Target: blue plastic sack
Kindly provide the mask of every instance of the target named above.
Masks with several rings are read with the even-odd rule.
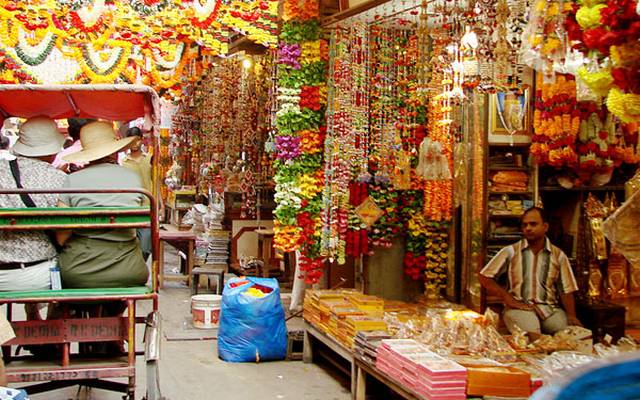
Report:
[[[279,286],[277,280],[272,278],[267,278],[245,277],[247,278],[233,278],[226,284],[223,292],[219,324],[218,341],[218,354],[221,359],[232,362],[253,362],[267,360],[281,360],[286,358],[287,340],[287,331],[285,321],[284,310],[281,303]],[[260,298],[251,296],[244,293],[252,287],[261,288],[265,291],[271,291]]]

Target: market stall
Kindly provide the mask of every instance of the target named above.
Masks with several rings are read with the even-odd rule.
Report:
[[[351,376],[352,396],[363,399],[367,376],[372,376],[405,398],[464,398],[468,395],[527,396],[553,375],[564,373],[560,365],[576,365],[614,352],[636,350],[635,339],[624,335],[633,331],[638,309],[632,294],[634,271],[631,238],[609,244],[600,225],[618,208],[626,185],[630,187],[638,162],[637,88],[632,70],[638,66],[638,53],[630,50],[637,37],[638,16],[632,1],[624,13],[611,1],[594,6],[562,2],[392,2],[362,5],[327,18],[323,27],[328,35],[326,135],[324,143],[323,192],[299,189],[318,172],[311,153],[297,143],[308,133],[300,123],[312,120],[301,100],[306,97],[304,77],[289,80],[304,63],[287,31],[299,28],[294,17],[283,29],[285,39],[281,46],[279,83],[282,89],[278,127],[290,161],[276,176],[299,164],[277,189],[276,242],[284,249],[301,251],[306,282],[333,287],[332,270],[337,265],[352,263],[357,288],[367,294],[349,291],[307,291],[304,303],[309,361],[315,353],[328,358]],[[548,238],[564,252],[578,281],[577,314],[583,325],[534,339],[517,332],[507,336],[500,315],[505,306],[501,298],[487,295],[476,274],[501,249],[523,238],[519,221],[525,211],[536,204],[550,214]],[[408,279],[423,283],[417,292],[404,285]],[[393,303],[399,299],[413,300],[398,307]]]
[[[7,1],[0,10],[0,45],[5,81],[118,81],[151,83],[163,92],[159,157],[166,228],[160,239],[187,249],[184,279],[198,291],[200,277],[218,274],[217,292],[221,294],[225,273],[276,278],[293,286],[292,308],[302,308],[305,321],[305,362],[321,356],[351,377],[351,395],[364,399],[371,378],[405,398],[456,399],[471,396],[525,397],[569,368],[639,347],[631,334],[640,322],[640,277],[635,236],[639,154],[640,22],[636,0],[604,0],[596,2],[500,0],[489,1],[395,0],[332,4],[315,0],[201,2],[124,2],[60,2],[54,13],[43,15],[44,3],[27,9]],[[538,251],[548,251],[541,285],[523,288],[520,308],[550,318],[538,305],[570,309],[563,322],[580,322],[549,336],[507,327],[502,314],[511,308],[500,291],[487,291],[478,273],[500,252],[523,239],[522,218],[533,206],[548,229]],[[279,296],[278,285],[260,293],[261,282],[253,278],[233,283],[259,287],[249,292],[256,299]],[[569,304],[545,301],[556,285],[572,296]],[[531,268],[522,261],[522,275],[539,277],[537,252]],[[51,62],[70,66],[52,77],[41,71]]]

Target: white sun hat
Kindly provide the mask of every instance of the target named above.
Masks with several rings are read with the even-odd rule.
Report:
[[[58,129],[54,120],[44,116],[38,116],[30,119],[23,123],[19,131],[18,139],[13,147],[13,153],[28,157],[37,157],[57,154],[62,148],[65,141],[65,137]]]
[[[111,123],[102,121],[96,121],[83,126],[80,132],[80,140],[83,150],[64,156],[63,159],[68,162],[75,163],[86,163],[92,161],[97,160],[115,153],[123,149],[138,137],[130,137],[121,139],[117,139],[115,132]]]

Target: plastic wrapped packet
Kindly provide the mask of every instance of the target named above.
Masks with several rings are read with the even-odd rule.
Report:
[[[603,357],[607,357],[616,355],[621,353],[635,351],[639,349],[638,345],[634,339],[630,337],[626,336],[619,339],[617,343],[614,345],[603,343],[599,343],[593,346],[594,351],[598,356]]]
[[[496,312],[489,308],[488,307],[484,314],[484,321],[486,325],[491,325],[497,328],[499,326],[500,318],[500,317]]]
[[[588,329],[577,326],[570,326],[558,332],[554,335],[554,339],[556,342],[558,350],[559,349],[575,350],[584,353],[589,354],[593,354],[593,349],[592,332]]]
[[[592,356],[577,352],[567,351],[557,351],[546,357],[540,366],[551,376],[564,373],[582,365],[596,360],[596,358]]]
[[[195,218],[196,214],[195,210],[192,207],[191,209],[187,211],[183,217],[182,222],[182,224],[187,225],[193,225],[194,223]]]
[[[640,254],[639,243],[637,232],[637,227],[640,222],[640,191],[637,191],[627,200],[610,216],[602,223],[601,228],[603,233],[616,249],[621,253],[633,264],[640,263]]]
[[[518,350],[524,350],[528,348],[529,344],[529,339],[526,332],[519,327],[518,325],[514,325],[511,337],[511,342],[512,346]]]
[[[450,321],[446,320],[441,312],[432,311],[428,311],[427,315],[429,319],[429,325],[417,339],[428,347],[432,351],[440,355],[447,355],[451,353],[453,339],[450,334],[451,328],[449,325]]]
[[[490,357],[500,362],[512,362],[517,359],[517,355],[515,351],[498,331],[492,326],[485,328],[487,341],[488,353]]]

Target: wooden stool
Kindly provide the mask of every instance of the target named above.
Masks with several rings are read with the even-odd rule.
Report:
[[[207,287],[210,284],[209,279],[212,276],[217,276],[218,277],[216,285],[216,294],[221,295],[223,291],[224,285],[224,275],[227,269],[226,265],[221,267],[196,267],[192,270],[191,274],[192,278],[191,287],[191,295],[198,294],[199,282],[200,275],[204,275],[207,276]]]
[[[163,288],[165,280],[172,280],[185,281],[189,286],[191,282],[191,273],[194,263],[194,252],[196,236],[193,232],[187,231],[179,231],[174,228],[169,227],[165,225],[165,229],[168,228],[168,230],[159,230],[159,258],[158,262],[159,274],[159,287]],[[165,242],[174,247],[180,249],[179,246],[186,244],[186,253],[187,263],[185,275],[165,275],[164,270],[164,246]]]

